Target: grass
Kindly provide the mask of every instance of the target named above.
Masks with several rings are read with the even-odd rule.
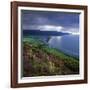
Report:
[[[35,38],[30,38],[31,37],[27,38],[24,38],[23,41],[23,75],[24,77],[37,76],[44,76],[59,75],[63,75],[78,74],[79,72],[79,60],[71,56],[69,56],[58,50],[57,49],[48,47],[48,45],[47,45],[41,41]]]

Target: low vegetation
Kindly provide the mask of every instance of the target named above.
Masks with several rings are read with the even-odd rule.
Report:
[[[79,60],[71,56],[69,56],[58,50],[57,49],[48,47],[48,45],[47,45],[41,41],[37,39],[31,38],[24,38],[23,43],[23,75],[24,77],[39,76],[44,76],[59,75],[63,75],[78,74],[79,72]]]

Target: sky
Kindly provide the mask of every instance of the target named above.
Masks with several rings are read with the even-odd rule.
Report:
[[[22,29],[25,30],[33,30],[48,31],[53,31],[64,32],[68,32],[79,33],[79,13],[69,13],[63,12],[49,11],[36,11],[26,10],[22,10],[21,13],[21,19]]]

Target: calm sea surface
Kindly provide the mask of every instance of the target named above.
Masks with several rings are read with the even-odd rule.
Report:
[[[50,37],[52,38],[48,41],[48,45],[51,47],[56,48],[60,50],[69,55],[76,56],[74,57],[79,57],[79,35],[67,35],[63,36],[56,36]]]

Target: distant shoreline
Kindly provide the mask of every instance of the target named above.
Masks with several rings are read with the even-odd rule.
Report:
[[[67,56],[72,57],[78,60],[79,60],[79,55],[77,56],[69,54],[68,54],[64,51],[59,49],[53,48],[60,52],[66,55]],[[28,38],[26,37],[31,38],[29,36],[24,36],[25,39],[25,37]],[[46,45],[47,45],[45,41],[44,43]],[[41,39],[41,41],[42,41],[42,40]]]

